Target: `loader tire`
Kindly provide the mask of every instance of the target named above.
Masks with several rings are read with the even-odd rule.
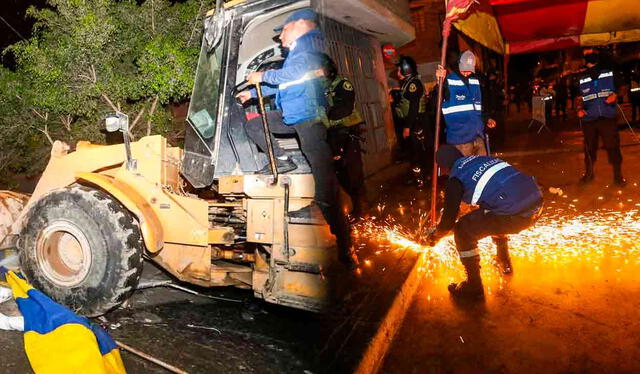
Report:
[[[75,185],[49,193],[41,198],[30,210],[17,243],[23,272],[32,285],[52,298],[79,313],[88,316],[101,315],[118,306],[128,298],[137,286],[142,270],[142,256],[144,248],[138,224],[130,212],[105,192],[80,185]]]

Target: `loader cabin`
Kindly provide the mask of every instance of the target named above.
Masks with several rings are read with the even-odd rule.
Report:
[[[372,174],[390,163],[390,146],[389,137],[393,132],[390,112],[386,98],[387,87],[380,46],[385,43],[392,43],[398,47],[414,39],[414,31],[409,21],[408,4],[390,5],[380,0],[374,1],[351,0],[310,2],[291,0],[241,0],[226,3],[218,12],[210,11],[205,21],[205,29],[187,121],[182,169],[182,174],[195,188],[208,188],[219,177],[254,173],[268,162],[266,154],[260,151],[248,138],[244,129],[246,121],[258,115],[259,111],[255,102],[242,106],[234,96],[249,73],[279,66],[284,59],[274,28],[281,25],[290,14],[301,8],[312,7],[320,14],[319,28],[325,35],[326,52],[338,63],[341,74],[349,77],[355,86],[358,108],[366,122],[365,167],[367,174]],[[310,173],[309,165],[300,151],[298,140],[294,137],[282,137],[277,140],[299,166],[294,173]],[[268,106],[271,98],[266,98]]]

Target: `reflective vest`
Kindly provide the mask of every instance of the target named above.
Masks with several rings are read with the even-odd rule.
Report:
[[[605,69],[602,69],[597,79],[593,80],[590,76],[586,76],[580,79],[580,88],[584,104],[583,108],[586,113],[582,121],[592,121],[601,118],[616,118],[616,110],[615,103],[607,104],[606,99],[610,94],[615,93],[615,89],[613,71]]]
[[[275,93],[277,106],[282,112],[285,125],[291,126],[302,122],[320,120],[325,113],[326,99],[324,93],[324,80],[316,76],[314,70],[321,68],[321,62],[317,54],[323,50],[324,38],[320,31],[314,29],[297,39],[288,54],[281,69],[269,70],[264,73],[263,80],[266,85],[262,88],[265,96]],[[277,89],[268,87],[268,85],[277,87]]]
[[[482,100],[480,84],[477,78],[470,78],[467,85],[456,73],[452,72],[446,78],[449,90],[449,98],[442,103],[442,111],[446,124],[445,130],[448,144],[461,144],[471,142],[477,137],[484,137],[484,125],[482,119]]]
[[[363,123],[362,118],[357,110],[354,105],[353,110],[351,114],[347,116],[337,120],[328,120],[328,127],[343,126],[348,127]],[[337,76],[331,83],[328,89],[327,94],[327,101],[330,108],[334,105],[333,99],[335,96],[335,92],[336,88],[340,86],[345,81],[350,83],[347,78]]]
[[[524,215],[536,206],[536,202],[541,201],[542,194],[533,177],[522,173],[501,159],[485,156],[469,156],[458,159],[453,165],[450,176],[458,179],[462,182],[464,189],[463,201],[469,204],[476,205],[497,215]]]
[[[422,86],[422,83],[417,76],[413,75],[406,78],[403,83],[401,89],[400,100],[396,108],[396,114],[400,119],[404,119],[408,117],[409,113],[410,105],[410,101],[405,97],[405,93],[408,92],[411,83],[415,83],[417,85]],[[420,99],[418,111],[418,114],[426,113],[426,97],[423,93],[423,95]]]

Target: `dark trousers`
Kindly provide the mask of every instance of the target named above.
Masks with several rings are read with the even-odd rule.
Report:
[[[507,216],[503,215],[497,215],[487,212],[480,208],[475,210],[459,219],[454,226],[454,238],[456,243],[456,247],[460,254],[461,258],[477,256],[477,249],[478,241],[484,237],[491,236],[496,244],[501,245],[506,245],[507,239],[509,234],[515,234],[533,225],[538,217],[524,217],[512,215]]]
[[[584,139],[585,163],[586,173],[593,173],[593,165],[597,159],[597,153],[599,142],[599,137],[601,137],[608,155],[609,163],[614,167],[614,171],[618,172],[622,161],[622,156],[620,148],[620,138],[617,126],[617,122],[615,118],[612,119],[600,119],[593,121],[582,121],[582,128]]]
[[[340,186],[348,193],[352,201],[354,214],[359,215],[365,207],[365,192],[363,164],[361,154],[362,153],[358,131],[359,126],[343,127],[345,126],[336,126],[328,130],[328,138],[334,157],[334,164]]]
[[[292,126],[286,126],[282,119],[282,114],[279,110],[266,112],[275,156],[277,157],[286,155],[285,151],[278,144],[275,140],[273,134],[296,134],[300,141],[300,149],[309,162],[315,183],[315,201],[322,212],[333,233],[338,238],[338,243],[341,247],[350,246],[348,226],[339,205],[338,184],[334,168],[331,150],[327,140],[327,132],[326,127],[322,122],[316,121],[303,122]],[[260,149],[266,152],[267,146],[261,118],[257,117],[247,122],[245,128],[250,139],[255,142]]]

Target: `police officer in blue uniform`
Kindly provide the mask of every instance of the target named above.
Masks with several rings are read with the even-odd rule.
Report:
[[[613,70],[603,65],[600,60],[599,52],[592,48],[585,48],[583,52],[587,69],[579,80],[578,115],[581,120],[584,142],[585,173],[580,180],[581,184],[591,182],[594,178],[594,164],[596,160],[599,142],[597,138],[601,137],[608,155],[609,162],[613,169],[613,183],[619,186],[625,186],[627,181],[623,178],[621,170],[622,156],[620,148],[620,137],[618,131],[616,118],[617,112],[616,102],[617,104],[616,85]]]
[[[439,66],[436,74],[440,79],[444,79],[442,112],[445,122],[446,143],[454,145],[463,155],[487,155],[485,140],[485,124],[483,112],[481,87],[479,79],[475,74],[476,56],[470,51],[464,51],[459,58],[458,68],[447,75],[444,67]],[[494,119],[489,118],[486,122],[487,128],[496,128],[496,123]]]
[[[324,123],[326,102],[325,89],[322,76],[316,73],[323,68],[320,57],[324,44],[324,37],[318,28],[318,14],[313,10],[308,8],[296,11],[289,16],[281,27],[273,31],[279,32],[282,44],[288,51],[282,68],[263,72],[254,72],[248,75],[247,80],[250,84],[264,83],[262,89],[264,96],[276,94],[276,107],[281,110],[267,112],[270,134],[298,134],[301,150],[309,162],[315,183],[315,203],[287,214],[293,218],[325,218],[337,240],[341,258],[349,267],[355,267],[357,262],[351,245],[350,230],[339,204],[338,183],[333,164],[331,149],[327,141],[327,130]],[[296,166],[274,139],[272,142],[278,170],[281,174],[294,170]],[[259,121],[249,121],[246,128],[248,136],[264,151],[268,147]],[[237,97],[243,103],[256,96],[256,90],[240,92]],[[269,164],[257,173],[270,173]]]
[[[452,230],[461,261],[465,268],[467,279],[459,283],[451,283],[448,288],[453,297],[470,298],[482,298],[484,293],[480,272],[480,256],[477,244],[479,239],[491,236],[497,246],[496,262],[503,274],[512,274],[512,268],[508,248],[508,235],[517,233],[533,225],[539,216],[542,206],[542,194],[533,177],[524,174],[501,159],[487,156],[463,156],[458,149],[451,145],[443,145],[436,154],[436,161],[441,168],[448,172],[449,176],[445,189],[445,197],[443,214],[435,231],[429,234],[428,242],[433,245]],[[479,207],[456,221],[461,201]]]

